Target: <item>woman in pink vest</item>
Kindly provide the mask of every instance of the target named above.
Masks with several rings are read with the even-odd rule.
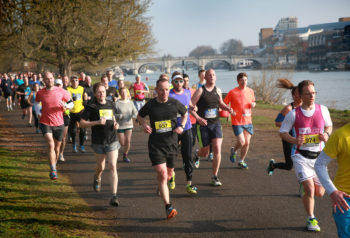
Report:
[[[138,112],[145,104],[145,93],[149,93],[149,89],[147,85],[145,83],[141,82],[141,77],[140,75],[136,75],[136,82],[134,83],[130,86],[129,90],[133,90],[134,94],[134,104]]]

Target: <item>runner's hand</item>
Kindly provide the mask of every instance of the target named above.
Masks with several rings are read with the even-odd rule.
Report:
[[[319,139],[322,141],[327,142],[328,138],[328,134],[326,133],[323,133],[319,134]]]
[[[347,194],[341,191],[337,190],[330,195],[333,205],[333,209],[334,213],[336,212],[336,208],[338,208],[342,214],[343,212],[344,214],[344,210],[347,211],[349,210],[349,206],[344,198],[345,197],[350,197],[350,195]]]
[[[113,117],[114,124],[113,125],[115,130],[117,130],[119,127],[119,125],[116,120],[114,116]]]
[[[149,125],[148,126],[145,122],[142,126],[144,130],[145,133],[151,134],[152,133],[152,129]]]
[[[297,138],[297,145],[302,146],[300,145],[304,144],[304,139],[305,141],[304,135],[299,135]]]
[[[252,102],[251,105],[252,109],[253,108],[256,106],[256,102]]]
[[[100,125],[105,125],[106,124],[106,120],[103,116],[100,120]]]
[[[176,127],[173,131],[174,132],[177,134],[182,134],[184,130],[181,126]]]
[[[197,120],[198,123],[203,126],[207,126],[207,120],[204,119],[200,117],[198,117]]]

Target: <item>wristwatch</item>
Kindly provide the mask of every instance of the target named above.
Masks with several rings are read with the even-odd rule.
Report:
[[[180,126],[181,127],[184,129],[184,127],[181,123]]]

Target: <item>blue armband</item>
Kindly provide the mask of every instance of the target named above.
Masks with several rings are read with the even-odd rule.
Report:
[[[276,118],[275,121],[276,122],[283,122],[284,118],[286,117],[284,116],[280,113],[279,113]]]

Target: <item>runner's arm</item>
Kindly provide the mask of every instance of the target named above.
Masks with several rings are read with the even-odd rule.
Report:
[[[104,125],[106,121],[106,119],[104,118],[99,119],[101,120],[93,121],[89,121],[82,119],[80,119],[80,127],[84,128],[86,127],[90,127],[100,125]]]
[[[337,189],[334,185],[329,176],[328,172],[327,167],[330,161],[332,161],[332,158],[328,156],[323,150],[317,159],[315,165],[315,170],[320,181],[323,186],[328,194],[329,194],[333,204],[333,209],[335,213],[337,207],[344,214],[344,210],[348,211],[349,207],[349,206],[344,198],[345,197],[350,197],[350,195],[347,194]]]
[[[220,88],[217,88],[217,92],[220,98],[219,107],[224,110],[230,112],[231,115],[233,113],[233,109],[226,104],[223,100],[222,97],[222,93]]]
[[[292,128],[294,126],[295,118],[295,110],[291,111],[287,114],[282,123],[282,125],[280,129],[280,137],[284,140],[290,143],[294,144],[298,144],[298,142],[297,138],[290,135],[289,132]]]

